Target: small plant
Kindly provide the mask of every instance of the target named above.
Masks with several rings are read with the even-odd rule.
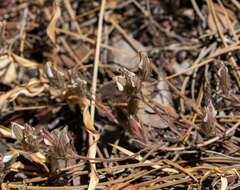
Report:
[[[40,133],[36,131],[36,129],[27,124],[26,124],[23,126],[17,123],[13,122],[12,121],[11,128],[11,134],[12,138],[16,139],[23,147],[23,149],[27,151],[36,152],[39,150],[40,146],[40,144],[42,141],[43,140],[41,134],[38,134]]]
[[[48,155],[54,158],[61,159],[73,159],[77,154],[77,153],[74,147],[73,143],[68,134],[67,127],[66,127],[61,130],[57,129],[51,132],[50,132],[45,129],[42,130],[42,131],[44,142],[48,147],[50,152],[49,151]]]
[[[142,53],[139,53],[140,61],[138,68],[139,68],[139,72],[136,74],[124,68],[120,69],[121,75],[114,77],[117,86],[119,91],[126,97],[127,101],[127,108],[118,107],[116,108],[116,112],[117,118],[119,122],[125,128],[127,125],[127,129],[132,133],[141,141],[146,141],[144,133],[143,127],[140,120],[137,116],[138,107],[139,101],[143,99],[142,92],[142,87],[143,82],[148,80],[151,75],[151,65],[150,60],[147,56]]]
[[[86,81],[81,79],[81,78],[78,73],[74,70],[66,72],[62,69],[50,62],[47,62],[44,67],[44,70],[47,77],[49,81],[50,87],[50,91],[53,95],[56,99],[56,97],[60,97],[61,99],[66,101],[70,103],[78,103],[79,99],[85,97],[86,93]]]
[[[203,133],[208,137],[215,136],[216,134],[216,115],[217,113],[215,109],[211,100],[209,100],[209,102],[207,106],[206,105],[203,111],[203,121],[202,128],[201,128]]]
[[[71,139],[68,134],[67,127],[60,129],[56,129],[50,132],[43,128],[42,130],[38,131],[34,128],[26,124],[24,126],[13,122],[11,126],[11,138],[18,140],[15,148],[3,155],[1,164],[3,165],[2,170],[5,171],[10,167],[11,169],[11,164],[15,162],[17,158],[21,155],[25,157],[29,161],[39,165],[43,168],[43,171],[48,172],[55,172],[50,170],[47,166],[48,165],[52,166],[57,164],[58,160],[63,159],[65,160],[70,159],[76,159],[78,155],[73,145],[73,141]]]

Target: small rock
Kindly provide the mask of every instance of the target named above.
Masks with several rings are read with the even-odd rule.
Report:
[[[111,51],[109,55],[110,62],[113,62],[122,66],[128,69],[131,69],[136,68],[139,63],[139,58],[137,55],[136,51],[130,46],[128,42],[122,39],[112,43],[113,47],[123,50],[136,55],[135,57],[131,57],[127,55],[122,54],[114,51],[115,52]],[[140,51],[146,51],[146,48],[140,43],[132,38],[133,42],[138,46]]]

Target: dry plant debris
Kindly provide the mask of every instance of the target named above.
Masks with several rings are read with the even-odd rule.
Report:
[[[40,189],[44,190],[53,189],[98,189],[113,190],[171,189],[175,190],[184,189],[208,190],[213,189],[239,189],[240,183],[240,110],[240,62],[239,49],[240,24],[239,20],[240,3],[235,0],[208,0],[204,1],[188,0],[177,1],[167,0],[104,0],[100,1],[48,0],[1,0],[0,5],[0,152],[0,175],[1,189]]]

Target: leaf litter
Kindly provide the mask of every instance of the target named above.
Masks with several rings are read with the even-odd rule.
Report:
[[[1,189],[8,189],[140,189],[238,189],[240,185],[239,148],[240,103],[239,38],[239,14],[240,4],[236,0],[176,1],[138,0],[126,1],[122,0],[112,1],[91,1],[56,0],[51,2],[44,0],[33,1],[3,0],[0,4],[0,115],[0,149]]]

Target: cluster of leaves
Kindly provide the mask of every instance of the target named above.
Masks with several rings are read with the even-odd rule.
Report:
[[[47,62],[44,68],[45,72],[50,84],[53,96],[56,98],[56,97],[60,97],[61,99],[66,101],[70,103],[79,103],[79,98],[85,97],[87,91],[86,90],[86,81],[81,79],[81,78],[74,68],[73,70],[66,72],[64,72],[64,70],[58,67],[52,63],[51,62]]]
[[[23,162],[19,165],[14,164],[20,156],[22,156],[29,161],[37,165],[37,168],[40,168],[42,172],[47,173],[52,172],[53,165],[56,165],[58,160],[63,159],[75,159],[77,155],[76,151],[73,145],[73,141],[71,139],[68,134],[67,127],[60,129],[56,129],[50,132],[45,129],[37,130],[33,127],[26,124],[24,126],[17,123],[12,123],[11,128],[11,138],[16,139],[16,147],[11,149],[11,150],[2,156],[1,164],[2,172],[6,172],[10,169],[21,169]]]

